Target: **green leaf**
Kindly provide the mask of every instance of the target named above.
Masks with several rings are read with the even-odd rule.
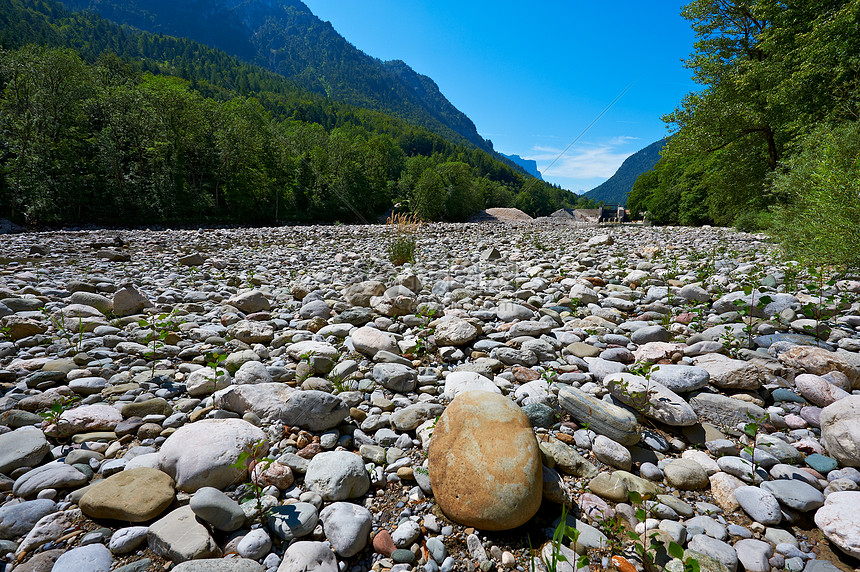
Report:
[[[640,521],[644,522],[647,518],[647,514],[645,510],[640,508],[635,513],[636,518]]]
[[[640,494],[636,491],[628,491],[628,498],[632,504],[641,504],[642,502],[642,498]]]
[[[684,555],[684,548],[674,541],[670,541],[667,550],[668,554],[672,557],[677,559],[682,560]]]

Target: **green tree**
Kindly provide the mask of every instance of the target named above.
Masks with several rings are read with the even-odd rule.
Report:
[[[860,157],[860,122],[854,121],[835,126],[824,125],[812,131],[801,143],[799,152],[790,159],[774,180],[774,188],[786,204],[775,209],[775,223],[772,231],[780,241],[789,256],[811,266],[834,265],[853,270],[860,268]]]

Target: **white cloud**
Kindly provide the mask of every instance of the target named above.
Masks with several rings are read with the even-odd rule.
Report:
[[[558,157],[562,150],[548,147],[538,146],[533,147],[533,153],[525,158],[537,160],[538,168],[542,174],[557,177],[576,179],[610,178],[623,162],[632,152],[617,148],[637,138],[629,137],[619,137],[602,144],[580,144],[570,149],[562,156],[547,170],[551,163]]]

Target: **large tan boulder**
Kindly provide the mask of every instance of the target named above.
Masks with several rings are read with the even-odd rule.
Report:
[[[445,514],[455,522],[485,530],[508,530],[524,524],[536,513],[541,503],[543,482],[541,456],[531,425],[522,410],[509,399],[498,394],[481,391],[468,391],[458,395],[438,420],[429,447],[429,475],[436,500]]]
[[[79,503],[82,512],[91,518],[116,520],[131,522],[145,522],[156,517],[169,507],[174,498],[174,480],[164,472],[148,467],[141,467],[122,471],[95,484],[84,494]]]

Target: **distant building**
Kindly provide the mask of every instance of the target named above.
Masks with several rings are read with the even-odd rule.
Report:
[[[629,222],[630,219],[624,207],[620,205],[605,205],[600,208],[600,212],[598,222]]]

